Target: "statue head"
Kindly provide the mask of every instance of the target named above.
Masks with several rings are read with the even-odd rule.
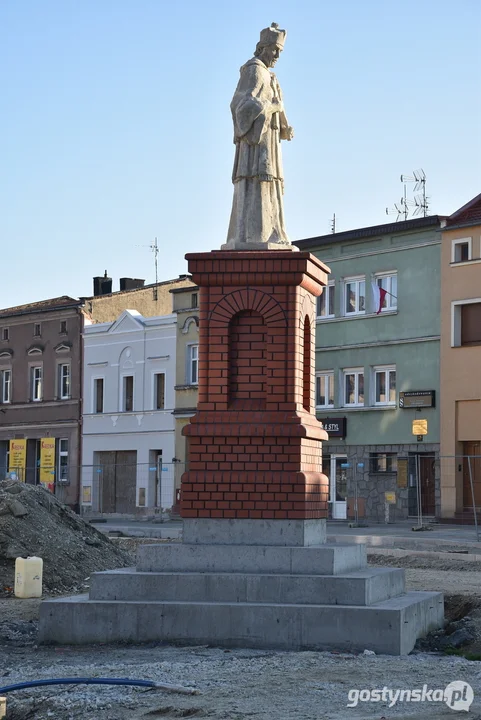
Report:
[[[283,48],[286,36],[286,31],[279,28],[278,23],[272,23],[270,27],[262,30],[260,34],[260,39],[256,47],[254,55],[260,59],[267,67],[273,67],[277,61]]]

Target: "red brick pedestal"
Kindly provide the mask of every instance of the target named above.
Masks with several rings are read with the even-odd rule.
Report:
[[[314,368],[316,300],[327,281],[328,268],[308,252],[265,251],[220,251],[187,255],[189,271],[200,290],[199,395],[197,414],[183,431],[188,437],[188,471],[182,477],[181,514],[184,519],[184,542],[233,542],[267,544],[277,535],[284,536],[276,544],[298,544],[289,534],[295,525],[310,529],[300,539],[299,544],[311,544],[323,541],[319,533],[320,522],[327,517],[328,481],[321,471],[322,456],[321,443],[327,436],[314,414],[315,402]],[[238,524],[232,520],[251,521]]]

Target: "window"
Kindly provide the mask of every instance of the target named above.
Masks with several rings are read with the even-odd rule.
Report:
[[[335,285],[334,282],[330,282],[323,290],[322,294],[317,299],[317,317],[325,318],[334,316]]]
[[[323,408],[334,407],[334,373],[330,371],[316,374],[316,408]]]
[[[472,258],[472,238],[463,238],[461,239],[453,240],[451,250],[451,263],[469,262]]]
[[[57,482],[64,482],[64,483],[68,481],[68,439],[60,439],[58,445],[59,449],[58,458],[58,463]]]
[[[3,328],[2,329],[2,336],[1,334],[2,340],[7,341],[9,340],[9,328],[7,327]]]
[[[70,373],[70,364],[60,364],[58,372],[58,386],[59,396],[62,400],[71,398],[70,389],[71,376]]]
[[[370,472],[372,473],[397,472],[397,455],[394,453],[370,453]]]
[[[381,303],[381,312],[393,310],[397,309],[397,274],[392,274],[380,275],[375,277],[375,282],[379,288],[383,289],[385,293]],[[373,311],[377,312],[379,308],[375,307]]]
[[[103,413],[104,409],[104,378],[94,378],[94,413]]]
[[[188,352],[188,384],[198,384],[198,345],[190,345]]]
[[[359,368],[357,369],[347,369],[343,371],[344,383],[344,406],[364,406],[364,370]]]
[[[129,412],[133,411],[133,400],[134,380],[133,376],[124,376],[123,381],[123,411]]]
[[[396,405],[396,370],[394,366],[390,367],[386,367],[374,368],[374,405]]]
[[[31,386],[31,400],[37,402],[42,400],[42,366],[37,366],[35,367],[31,367],[30,371],[31,373],[31,378],[30,382]]]
[[[157,373],[154,377],[154,409],[160,410],[165,408],[165,373]]]
[[[33,333],[35,337],[40,337],[41,335],[41,324],[39,323],[35,323],[34,326],[34,333]]]
[[[349,278],[344,280],[345,295],[344,299],[345,305],[345,315],[356,314],[360,314],[365,312],[365,280],[363,276],[359,278]]]
[[[452,304],[452,334],[451,343],[452,347],[467,346],[472,346],[481,344],[481,298],[474,301],[462,301]]]
[[[60,334],[67,334],[67,321],[60,321]]]
[[[11,403],[11,369],[6,369],[0,372],[1,388],[1,396],[0,398],[2,403]]]
[[[191,296],[191,308],[197,308],[198,306],[198,295],[197,293],[193,293]]]

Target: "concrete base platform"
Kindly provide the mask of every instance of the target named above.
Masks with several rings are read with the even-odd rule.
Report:
[[[417,638],[443,624],[443,596],[438,593],[405,593],[404,570],[388,568],[367,568],[365,545],[324,545],[303,547],[234,545],[171,544],[139,547],[137,568],[92,574],[90,595],[42,602],[40,610],[40,642],[47,644],[71,644],[162,641],[189,644],[207,644],[230,647],[275,648],[286,650],[315,649],[365,650],[397,655],[411,652]]]
[[[183,520],[183,541],[188,544],[245,545],[250,546],[298,546],[302,547],[325,544],[327,539],[327,523],[326,519],[300,520],[277,520],[261,519],[257,520],[245,519],[241,521],[233,519],[196,518]]]
[[[183,544],[144,545],[140,547],[138,553],[137,570],[145,572],[195,572],[258,573],[335,575],[361,569],[367,566],[366,546],[362,545],[324,545],[301,547],[236,545],[206,545],[181,543]]]
[[[338,576],[316,575],[284,575],[248,573],[180,573],[136,572],[134,568],[92,574],[89,599],[105,601],[135,601],[140,598],[144,601],[174,601],[187,602],[193,599],[197,602],[211,602],[214,597],[216,602],[273,603],[327,605],[356,605],[365,606],[399,596],[405,592],[405,578],[403,570],[388,568],[371,568]]]
[[[365,649],[393,655],[407,654],[413,649],[416,639],[442,623],[443,615],[443,601],[440,593],[409,593],[371,606],[360,606],[236,603],[115,601],[97,601],[76,597],[45,601],[40,608],[40,642],[47,644],[77,644],[127,642],[134,643],[154,641],[195,644],[210,644],[226,647],[272,648],[286,650],[319,649],[335,649],[347,651],[361,651]]]

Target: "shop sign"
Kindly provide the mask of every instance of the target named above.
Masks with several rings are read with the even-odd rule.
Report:
[[[39,479],[41,484],[47,489],[52,492],[54,492],[55,473],[55,438],[42,438],[40,442],[40,468]]]
[[[420,390],[418,391],[401,391],[399,394],[399,407],[405,409],[412,408],[435,407],[435,390]]]
[[[9,441],[9,473],[15,472],[18,480],[25,481],[26,453],[26,439],[15,439]]]
[[[324,430],[328,433],[330,437],[339,437],[344,438],[346,435],[346,430],[347,420],[345,416],[340,418],[325,418],[321,419],[322,425]]]
[[[412,434],[418,436],[428,435],[428,423],[427,419],[416,419],[412,421]]]
[[[386,504],[396,504],[396,493],[394,492],[385,492],[385,500]]]

